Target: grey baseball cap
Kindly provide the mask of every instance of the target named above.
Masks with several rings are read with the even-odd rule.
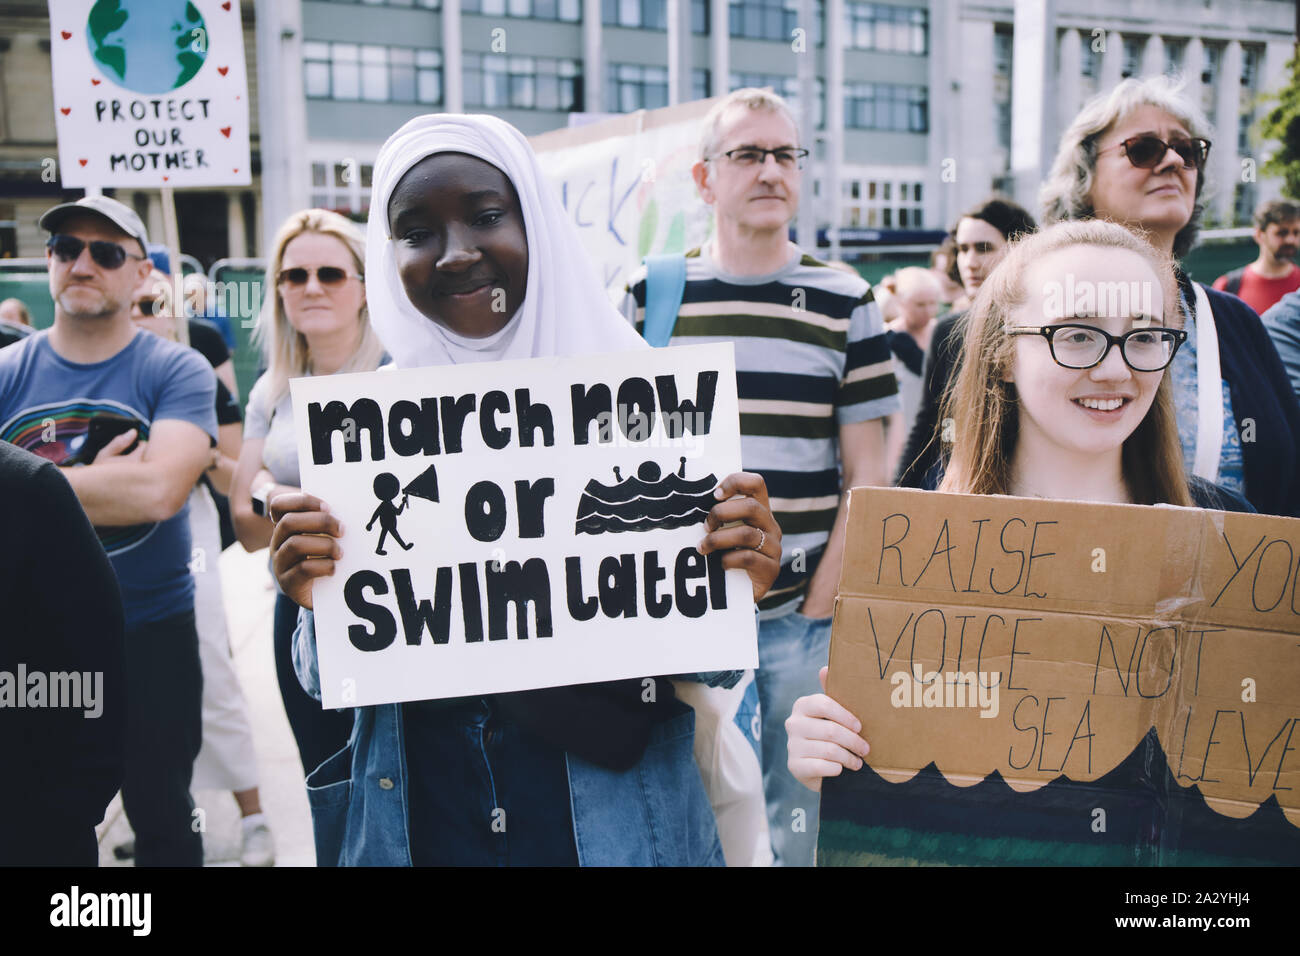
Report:
[[[142,252],[147,256],[148,237],[142,219],[130,208],[117,200],[101,195],[84,197],[74,202],[57,205],[46,211],[38,221],[40,227],[52,233],[57,232],[59,224],[71,215],[84,214],[98,215],[112,223],[138,242]]]

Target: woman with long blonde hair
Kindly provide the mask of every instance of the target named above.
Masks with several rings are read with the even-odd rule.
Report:
[[[1196,477],[1185,477],[1167,370],[1185,339],[1171,258],[1117,224],[1096,220],[1061,223],[1014,243],[978,291],[969,314],[959,374],[944,398],[944,415],[953,421],[952,452],[938,491],[965,494],[993,494],[1127,504],[1193,506],[1222,510],[1253,511],[1245,499]],[[820,791],[822,778],[862,769],[869,747],[857,717],[823,692],[798,699],[787,722],[789,771],[812,790]],[[958,843],[908,848],[931,862],[952,862],[975,847],[1004,847],[1006,839],[1056,840],[1063,846],[1078,846],[1062,827],[1063,811],[1026,809],[1010,817],[993,812],[967,814]],[[885,780],[874,781],[883,796],[880,826],[948,828],[935,820],[952,818],[943,776],[931,766],[916,776],[905,800]],[[1142,785],[1120,775],[1098,785],[1102,792],[1124,793]],[[898,733],[899,727],[874,726],[871,735]],[[897,808],[901,818],[888,817],[884,804]],[[825,689],[827,668],[819,673]]]
[[[364,237],[359,227],[338,213],[311,208],[291,215],[276,235],[266,275],[268,286],[253,338],[262,350],[266,371],[250,390],[243,444],[230,495],[232,518],[240,542],[249,552],[269,546],[274,526],[264,505],[273,495],[299,491],[297,448],[288,383],[294,377],[375,370],[381,363],[384,351],[368,319],[364,281]],[[306,774],[345,745],[353,722],[349,711],[325,711],[301,689],[293,669],[290,642],[296,622],[297,606],[278,592],[274,622],[274,642],[277,676],[283,701]]]

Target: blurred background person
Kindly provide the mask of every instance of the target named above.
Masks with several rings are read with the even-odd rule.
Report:
[[[268,547],[274,526],[264,505],[275,495],[299,491],[298,453],[288,382],[293,377],[376,370],[383,360],[383,349],[368,320],[364,281],[364,238],[359,228],[346,218],[327,210],[309,209],[290,216],[277,233],[266,274],[275,291],[265,298],[253,337],[262,350],[266,371],[250,390],[243,444],[231,491],[232,515],[240,542],[249,552]],[[277,677],[285,709],[300,755],[305,776],[346,745],[354,717],[351,710],[325,710],[303,690],[293,669],[290,642],[297,623],[298,605],[277,591],[274,621],[274,651]]]
[[[16,298],[9,298],[0,302],[0,348],[16,343],[31,334],[32,329],[30,313],[25,303]]]
[[[195,789],[232,791],[241,815],[241,865],[270,867],[275,861],[270,829],[260,804],[257,763],[250,721],[231,655],[219,563],[222,546],[213,492],[228,493],[242,444],[242,417],[237,400],[218,376],[216,396],[218,442],[206,471],[189,495],[189,519],[193,551],[191,570],[195,583],[195,608],[203,682],[202,743],[190,786]],[[130,312],[136,325],[169,340],[176,341],[176,323],[171,280],[157,268],[137,287]],[[201,320],[187,319],[192,347],[211,362],[230,359],[223,346],[205,351],[197,343],[210,340],[210,331]],[[132,857],[135,847],[130,843],[113,848],[120,859]]]
[[[929,270],[941,287],[940,304],[940,315],[963,310],[969,306],[969,301],[965,296],[965,291],[961,283],[956,258],[956,243],[953,235],[949,233],[931,254],[929,266]]]
[[[944,434],[940,421],[940,406],[945,389],[955,376],[963,347],[964,312],[966,304],[962,309],[941,317],[933,328],[923,374],[923,387],[919,407],[906,442],[899,456],[895,484],[904,487],[935,488],[940,476],[940,459],[945,445],[951,443],[953,436]],[[1029,212],[1008,198],[996,195],[981,202],[960,217],[951,233],[956,251],[956,265],[967,303],[971,300],[1004,253],[1008,243],[1021,235],[1034,232],[1038,226]]]
[[[1280,358],[1257,314],[1239,299],[1194,282],[1179,268],[1177,274],[1187,339],[1171,366],[1175,408],[1187,471],[1242,496],[1260,513],[1293,516],[1300,514],[1300,409]],[[1126,80],[1088,101],[1063,133],[1050,174],[1040,193],[1045,222],[1099,217],[1122,224],[1177,260],[1191,251],[1199,229],[1211,131],[1208,121],[1177,81],[1164,76]]]
[[[942,295],[942,287],[931,270],[920,267],[905,267],[892,274],[893,293],[881,292],[888,300],[889,309],[882,305],[882,313],[887,316],[886,335],[892,353],[903,406],[902,411],[890,417],[886,426],[886,455],[888,474],[894,473],[905,442],[910,433],[923,398],[923,369]]]
[[[1300,288],[1300,268],[1293,261],[1300,246],[1300,204],[1287,200],[1270,200],[1259,205],[1253,215],[1254,228],[1253,237],[1259,248],[1259,255],[1255,261],[1216,279],[1213,288],[1239,296],[1260,316],[1284,296]]]

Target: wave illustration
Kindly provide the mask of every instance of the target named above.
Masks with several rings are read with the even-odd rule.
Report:
[[[659,466],[653,462],[644,462],[635,475],[624,479],[615,468],[616,484],[609,485],[593,479],[588,482],[579,501],[575,521],[575,532],[592,534],[674,529],[701,523],[716,503],[713,492],[718,480],[713,474],[697,479],[686,479],[683,473],[661,475]],[[684,473],[685,458],[680,465]]]
[[[1274,795],[1266,799],[1250,815],[1238,818],[1219,813],[1194,784],[1185,787],[1173,774],[1154,728],[1118,766],[1093,782],[1077,782],[1061,776],[1037,789],[1018,793],[996,770],[970,787],[950,783],[932,762],[903,783],[891,783],[868,767],[823,781],[817,865],[1260,865],[1300,865],[1300,829],[1290,823]]]

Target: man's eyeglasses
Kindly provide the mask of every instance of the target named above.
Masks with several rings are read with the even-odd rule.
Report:
[[[88,244],[92,259],[101,268],[115,270],[121,267],[128,258],[141,259],[146,257],[131,253],[116,242],[101,240],[93,240],[88,243],[74,235],[55,234],[50,236],[46,243],[46,248],[63,263],[75,262]]]
[[[765,164],[768,154],[772,155],[779,166],[785,169],[803,168],[803,160],[809,155],[809,150],[803,148],[783,147],[772,149],[765,149],[754,147],[741,147],[720,154],[739,166],[751,166]]]
[[[286,284],[292,287],[299,288],[305,286],[314,272],[321,286],[337,286],[352,277],[364,281],[362,276],[347,271],[339,267],[329,266],[323,266],[315,269],[296,267],[282,270],[277,277],[277,284]]]
[[[1007,335],[1039,335],[1046,338],[1054,361],[1063,367],[1078,370],[1094,368],[1103,361],[1112,346],[1119,345],[1124,362],[1135,371],[1157,371],[1166,368],[1187,336],[1186,331],[1161,327],[1151,327],[1134,329],[1117,336],[1095,327],[1086,325],[1065,324],[1039,327],[1015,327],[1006,329]]]
[[[1169,149],[1173,149],[1182,161],[1185,169],[1203,169],[1206,163],[1211,143],[1203,138],[1175,138],[1168,143],[1151,134],[1145,134],[1127,139],[1118,144],[1098,151],[1098,155],[1111,149],[1122,147],[1131,164],[1136,168],[1153,169],[1159,165]]]
[[[144,316],[148,317],[162,314],[163,310],[162,305],[158,299],[154,298],[144,298],[133,303],[134,308]]]

